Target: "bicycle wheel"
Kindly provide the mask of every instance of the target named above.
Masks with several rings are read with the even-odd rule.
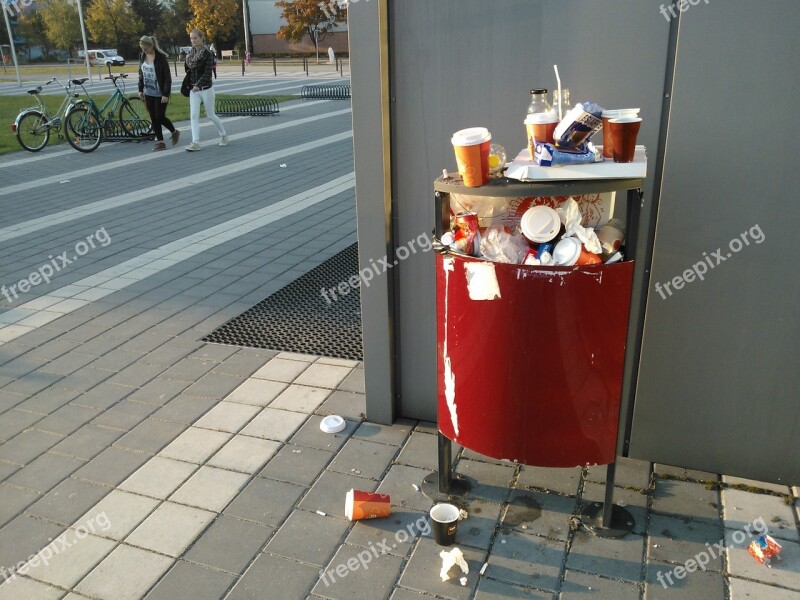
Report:
[[[124,98],[120,107],[119,118],[119,122],[122,130],[127,137],[136,138],[142,138],[148,133],[151,127],[150,121],[139,116],[147,114],[146,108],[141,100],[137,98]]]
[[[16,136],[19,143],[23,148],[31,152],[37,152],[46,146],[49,140],[50,134],[47,117],[39,111],[29,111],[20,118],[16,131]]]
[[[70,145],[77,150],[81,152],[90,152],[96,149],[100,145],[102,132],[100,120],[95,112],[86,106],[76,106],[69,111],[66,116],[65,134]]]

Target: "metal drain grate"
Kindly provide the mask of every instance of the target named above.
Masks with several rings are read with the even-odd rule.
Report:
[[[320,291],[336,287],[358,273],[357,244],[353,244],[209,334],[202,341],[363,361],[359,289],[348,288],[350,292],[342,297],[337,291],[335,301],[327,302]]]

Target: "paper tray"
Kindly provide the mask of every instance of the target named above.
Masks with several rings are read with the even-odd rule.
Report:
[[[523,149],[512,162],[506,166],[505,176],[509,178],[524,181],[544,181],[586,179],[608,179],[645,178],[647,167],[646,148],[642,145],[637,145],[635,150],[634,161],[630,163],[616,163],[609,159],[597,163],[551,167],[541,167],[531,160],[528,148]],[[598,150],[602,150],[602,146],[598,146]]]

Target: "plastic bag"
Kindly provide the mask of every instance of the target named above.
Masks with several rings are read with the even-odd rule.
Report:
[[[521,233],[510,234],[505,228],[498,226],[491,226],[486,229],[484,234],[481,238],[480,245],[480,249],[482,256],[494,262],[520,264],[523,260],[528,249],[529,245]]]

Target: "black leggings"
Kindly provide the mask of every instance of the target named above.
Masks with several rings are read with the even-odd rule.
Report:
[[[163,136],[162,125],[167,128],[170,132],[175,132],[175,128],[171,121],[167,118],[165,114],[168,104],[162,104],[161,97],[149,96],[145,95],[145,104],[152,122],[152,127],[158,141],[163,141]]]

